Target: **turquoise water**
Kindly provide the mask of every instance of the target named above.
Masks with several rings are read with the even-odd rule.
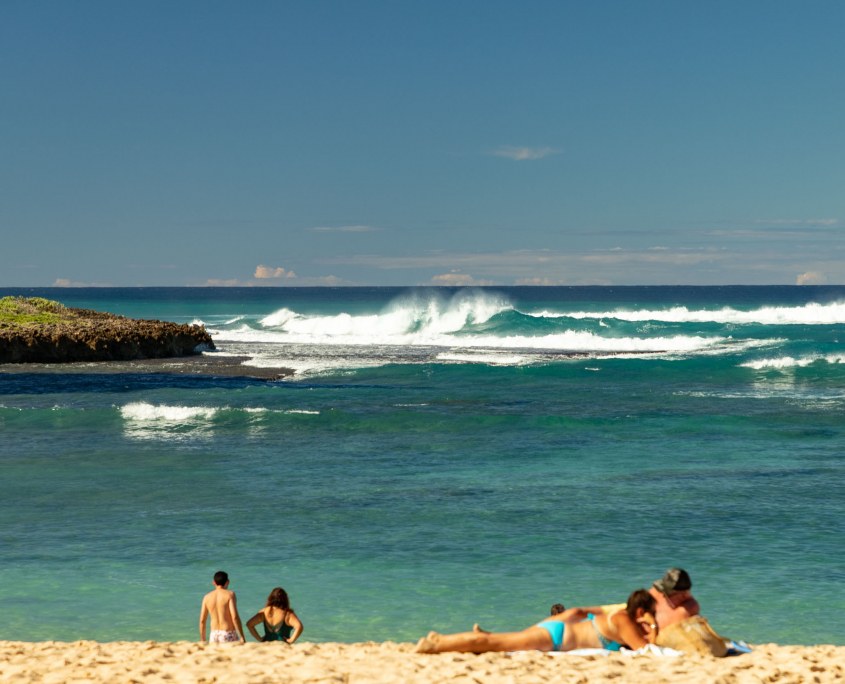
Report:
[[[325,289],[150,289],[4,290],[132,316],[207,324],[220,355],[249,356],[253,366],[294,369],[297,374],[284,381],[139,373],[106,375],[81,369],[3,367],[0,373],[0,552],[4,574],[0,639],[196,639],[199,602],[217,568],[229,571],[244,619],[260,608],[273,585],[286,587],[312,641],[414,640],[430,629],[463,631],[477,621],[492,629],[518,629],[542,617],[551,605],[620,601],[676,564],[689,570],[704,613],[721,633],[753,642],[841,643],[845,628],[845,460],[845,288],[490,288],[478,290]]]

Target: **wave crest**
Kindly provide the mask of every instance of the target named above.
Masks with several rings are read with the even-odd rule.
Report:
[[[716,310],[692,309],[682,306],[660,309],[564,312],[543,311],[525,313],[530,316],[539,318],[614,319],[632,322],[657,321],[677,323],[761,324],[766,325],[821,325],[845,323],[845,303],[838,302],[829,304],[809,303],[803,306],[789,307],[767,306],[748,311],[726,307]]]
[[[775,370],[800,367],[806,367],[818,363],[838,364],[845,363],[845,355],[811,355],[797,358],[789,356],[774,358],[760,359],[743,363],[739,366],[756,370],[775,369]]]
[[[155,405],[145,402],[135,402],[121,406],[120,411],[122,417],[127,420],[139,422],[160,422],[179,423],[198,419],[203,420],[212,419],[219,409],[206,407],[177,406],[165,405]]]
[[[355,315],[347,313],[325,316],[305,316],[285,307],[259,320],[262,329],[286,333],[291,341],[325,342],[340,341],[345,344],[366,343],[377,340],[408,344],[412,338],[425,339],[447,334],[460,332],[469,326],[483,324],[499,313],[513,309],[512,305],[504,298],[482,292],[460,292],[447,300],[432,295],[426,296],[409,295],[398,300],[378,314]]]

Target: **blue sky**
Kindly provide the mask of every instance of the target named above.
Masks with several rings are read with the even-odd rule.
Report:
[[[441,1],[163,2],[0,0],[0,286],[143,285],[801,284],[845,282],[845,2],[823,1]]]

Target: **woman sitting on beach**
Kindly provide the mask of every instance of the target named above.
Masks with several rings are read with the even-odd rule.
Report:
[[[272,641],[283,641],[290,644],[294,643],[302,633],[303,629],[302,623],[290,606],[288,595],[282,587],[276,587],[271,592],[267,600],[266,606],[248,620],[247,625],[248,630],[256,640],[265,642]],[[259,623],[263,623],[265,633],[263,637],[258,634],[256,627]]]
[[[617,651],[623,645],[633,649],[640,649],[656,639],[656,627],[654,617],[655,600],[646,589],[638,589],[629,596],[625,609],[611,614],[604,613],[601,607],[570,608],[539,623],[518,632],[496,633],[483,631],[476,624],[473,631],[448,635],[431,632],[419,641],[415,650],[419,653],[434,653],[452,651],[477,653],[499,651],[537,650],[546,651],[567,651],[583,648],[600,648]]]

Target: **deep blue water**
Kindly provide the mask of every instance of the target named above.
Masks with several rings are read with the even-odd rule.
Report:
[[[677,564],[689,570],[705,616],[725,635],[754,642],[843,643],[845,606],[845,287],[590,287],[449,289],[347,288],[172,288],[0,290],[137,317],[205,323],[215,339],[217,356],[249,356],[251,366],[295,370],[285,381],[143,373],[102,374],[97,367],[1,367],[0,386],[0,552],[3,562],[1,639],[196,639],[199,602],[217,568],[229,571],[245,619],[260,608],[273,585],[286,587],[312,641],[412,640],[430,630],[467,630],[476,620],[493,629],[518,629],[540,619],[557,600],[571,605],[618,601]]]

